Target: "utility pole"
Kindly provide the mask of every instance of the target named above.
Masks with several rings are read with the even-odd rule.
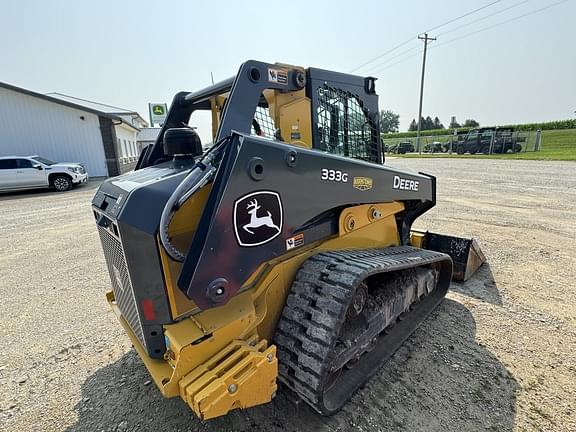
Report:
[[[428,33],[424,33],[424,36],[418,36],[418,40],[419,39],[424,41],[424,46],[423,57],[421,78],[420,89],[419,109],[418,116],[417,143],[418,150],[421,155],[422,152],[420,142],[420,138],[422,118],[422,107],[423,95],[424,81],[426,60],[427,50],[427,46],[429,41],[435,41],[435,38],[428,37]]]

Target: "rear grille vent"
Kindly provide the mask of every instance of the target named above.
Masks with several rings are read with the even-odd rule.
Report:
[[[136,336],[146,348],[146,344],[143,335],[143,331],[135,300],[134,293],[127,267],[126,261],[121,242],[115,237],[104,227],[99,225],[98,229],[106,261],[112,284],[114,295],[119,309]]]

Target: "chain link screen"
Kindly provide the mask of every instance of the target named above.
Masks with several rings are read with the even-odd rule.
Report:
[[[276,128],[272,119],[270,116],[268,107],[258,106],[256,110],[251,129],[251,134],[269,138],[274,138],[275,136]]]
[[[351,93],[325,85],[318,88],[317,124],[320,141],[318,147],[330,153],[371,161],[378,162],[378,146],[376,128],[361,105],[357,96]]]

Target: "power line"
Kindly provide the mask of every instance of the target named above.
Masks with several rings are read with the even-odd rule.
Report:
[[[509,19],[501,22],[478,30],[468,33],[456,38],[437,44],[436,43],[436,48],[462,39],[484,31],[486,31],[494,28],[525,17],[538,13],[556,6],[566,2],[569,0],[562,0],[557,2],[538,9],[515,17]]]
[[[410,38],[390,49],[369,60],[355,68],[350,71],[350,73],[357,71],[367,65],[389,54],[413,41],[413,38]],[[474,10],[436,26],[428,30],[424,33],[430,32],[430,31],[444,26],[458,20],[491,6],[494,4],[498,3],[503,0],[497,0],[485,5],[480,7]]]
[[[377,71],[373,71],[372,73],[379,73],[391,68],[396,65],[404,62],[424,52],[422,51],[424,50],[419,51],[419,52],[406,57],[405,58],[391,64]]]
[[[557,2],[530,12],[520,15],[498,23],[463,35],[447,41],[435,44],[436,45],[430,49],[437,48],[441,46],[449,44],[481,32],[486,31],[491,29],[508,23],[525,17],[531,15],[538,13],[566,2],[569,0],[562,0]],[[419,53],[413,54],[402,59],[398,61],[388,65],[384,68],[371,73],[377,73],[382,72],[390,68],[406,61],[414,57],[422,52],[421,50]]]
[[[427,33],[451,23],[470,15],[480,11],[502,1],[503,0],[497,0],[490,3],[480,7],[474,10],[460,16],[450,20],[444,23],[427,30],[426,31],[425,33]]]
[[[403,55],[409,52],[413,51],[417,49],[420,49],[420,46],[416,46],[403,51],[391,57],[388,57],[384,62],[371,66],[367,69],[367,73],[368,72],[372,69],[380,70],[377,68],[379,68],[386,65],[392,60],[402,56]]]
[[[351,72],[352,72],[356,71],[378,59],[400,48],[413,41],[413,38],[411,38],[407,40],[394,47],[379,55],[364,63],[350,71]]]
[[[451,29],[441,33],[436,36],[442,36],[453,32],[481,21],[504,12],[508,10],[523,4],[527,3],[529,0],[523,0],[508,7],[495,12],[464,24]]]

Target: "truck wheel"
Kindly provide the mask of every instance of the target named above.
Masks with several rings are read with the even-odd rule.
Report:
[[[458,147],[457,147],[456,151],[458,155],[463,155],[464,153],[464,148],[460,146]]]
[[[72,182],[69,177],[68,177],[64,175],[58,175],[53,178],[51,182],[53,187],[58,191],[60,192],[64,192],[70,190],[72,187]]]
[[[513,148],[513,152],[516,153],[517,153],[521,152],[522,148],[522,145],[518,144],[516,144]]]

